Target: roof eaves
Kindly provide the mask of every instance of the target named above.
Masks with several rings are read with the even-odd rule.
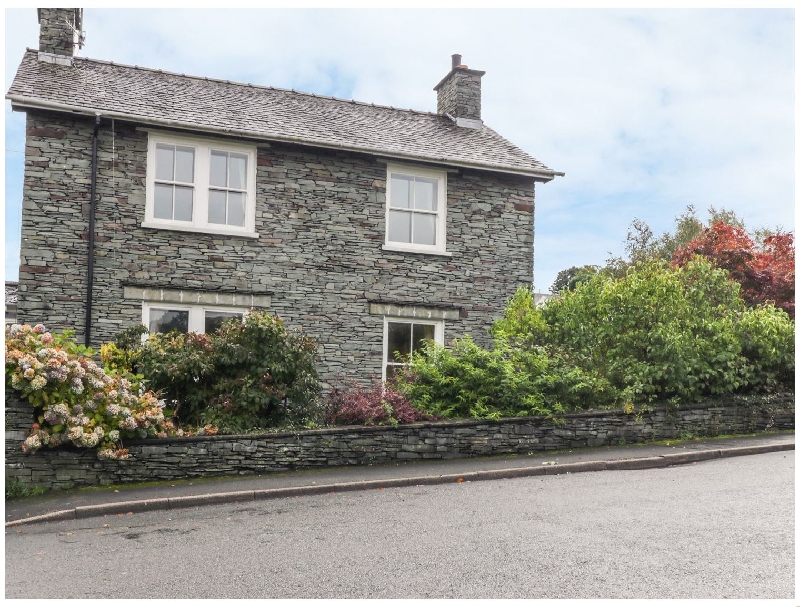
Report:
[[[111,112],[20,95],[8,94],[4,97],[12,102],[12,109],[23,108],[55,111],[92,116],[98,115],[131,122],[201,132],[259,140],[278,141],[331,149],[387,156],[399,159],[432,162],[446,165],[527,176],[543,182],[565,174],[549,169],[535,169],[501,164],[472,162],[443,157],[404,153],[375,147],[348,145],[311,138],[305,138],[251,131],[243,131],[227,128],[215,127],[188,122],[163,119],[119,112]]]

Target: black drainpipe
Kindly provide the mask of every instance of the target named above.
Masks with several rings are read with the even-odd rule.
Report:
[[[98,112],[95,117],[92,146],[92,165],[90,195],[90,212],[88,232],[88,255],[86,309],[85,332],[85,346],[89,348],[91,339],[91,320],[93,292],[94,251],[95,239],[95,219],[96,197],[97,159],[97,149],[98,133],[100,122],[100,115]]]

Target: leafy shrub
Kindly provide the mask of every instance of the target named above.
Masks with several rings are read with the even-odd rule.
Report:
[[[529,357],[524,361],[512,356],[508,348],[501,346],[491,350],[482,349],[467,336],[454,342],[452,350],[427,341],[411,361],[412,365],[402,369],[397,378],[398,389],[417,407],[430,414],[443,418],[462,418],[497,419],[501,417],[539,414],[547,412],[544,396],[532,380],[532,367],[543,364],[543,360],[536,357]]]
[[[619,406],[626,410],[658,400],[692,401],[708,396],[794,387],[794,323],[785,312],[772,306],[747,308],[739,295],[740,286],[729,278],[728,271],[715,268],[709,261],[699,257],[680,267],[669,267],[665,261],[640,264],[620,279],[598,274],[541,307],[535,306],[531,289],[520,289],[509,301],[503,316],[490,330],[495,342],[492,349],[479,348],[469,337],[455,341],[452,349],[429,344],[418,351],[399,377],[398,388],[416,407],[440,417],[463,417],[492,418],[517,415],[546,415],[568,410]]]
[[[198,422],[196,412],[206,406],[211,396],[208,383],[202,380],[214,372],[212,348],[209,337],[204,334],[170,332],[165,334],[151,334],[144,344],[139,339],[132,349],[120,348],[114,343],[104,345],[101,349],[102,360],[106,366],[121,373],[128,373],[132,381],[144,381],[145,386],[160,394],[169,402],[173,415],[185,421]]]
[[[313,423],[319,413],[318,403],[319,385],[315,366],[316,344],[299,330],[288,330],[280,319],[262,311],[253,311],[241,321],[234,319],[225,323],[215,334],[152,334],[144,343],[122,348],[116,345],[104,349],[106,364],[124,367],[127,372],[144,377],[148,388],[156,391],[171,403],[178,418],[185,423],[218,426],[222,433],[235,433],[252,429]]]
[[[771,305],[763,305],[755,308],[748,308],[742,315],[737,325],[743,355],[747,362],[746,372],[747,385],[754,388],[771,391],[782,388],[794,389],[795,367],[795,328],[794,323],[786,312]]]
[[[128,452],[120,446],[123,438],[165,437],[173,425],[164,418],[163,405],[152,392],[137,393],[128,379],[115,374],[108,374],[89,358],[93,351],[70,341],[71,333],[51,334],[40,324],[33,327],[26,325],[15,325],[6,328],[6,382],[19,396],[32,404],[38,423],[34,423],[30,434],[23,444],[23,451],[34,452],[43,446],[56,447],[62,444],[70,444],[84,448],[98,448],[98,457],[124,459]]]
[[[702,395],[734,392],[743,385],[743,358],[735,326],[738,316],[744,312],[744,304],[738,296],[738,285],[729,280],[725,271],[715,269],[707,262],[698,260],[682,268],[671,269],[657,262],[641,266],[620,279],[596,277],[544,308],[541,313],[547,324],[550,343],[563,348],[585,369],[597,372],[619,390],[630,388],[635,398],[647,401],[675,396],[692,400]]]
[[[326,402],[326,420],[329,425],[380,425],[406,423],[435,419],[412,406],[405,397],[393,387],[378,380],[372,382],[370,386],[364,387],[354,380],[350,379],[343,388],[333,388],[328,395]]]
[[[731,280],[727,271],[715,268],[708,260],[698,257],[681,267],[668,268],[664,262],[644,263],[617,280],[600,274],[541,308],[533,307],[531,295],[523,290],[511,299],[504,315],[493,327],[494,335],[505,335],[519,348],[544,347],[595,377],[604,378],[623,399],[647,402],[657,399],[695,400],[701,396],[733,393],[788,382],[794,370],[793,321],[772,307],[748,309],[739,295],[739,285]]]

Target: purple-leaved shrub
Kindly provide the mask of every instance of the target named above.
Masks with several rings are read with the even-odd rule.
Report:
[[[411,423],[435,418],[417,409],[401,394],[390,385],[385,384],[379,380],[374,380],[371,385],[365,387],[352,379],[347,379],[342,382],[345,386],[333,388],[328,395],[326,403],[326,412],[327,422],[331,425],[394,425],[400,423]]]

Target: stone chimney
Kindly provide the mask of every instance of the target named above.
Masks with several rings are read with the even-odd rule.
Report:
[[[83,9],[69,8],[37,8],[38,21],[40,25],[39,44],[40,59],[42,59],[42,53],[64,57],[70,59],[75,56],[79,48],[82,48],[84,39],[82,28]]]
[[[452,69],[434,88],[437,93],[437,113],[451,117],[460,126],[471,128],[478,128],[482,127],[481,112],[481,78],[485,73],[484,71],[472,70],[461,63],[461,55],[455,53],[452,57]]]

